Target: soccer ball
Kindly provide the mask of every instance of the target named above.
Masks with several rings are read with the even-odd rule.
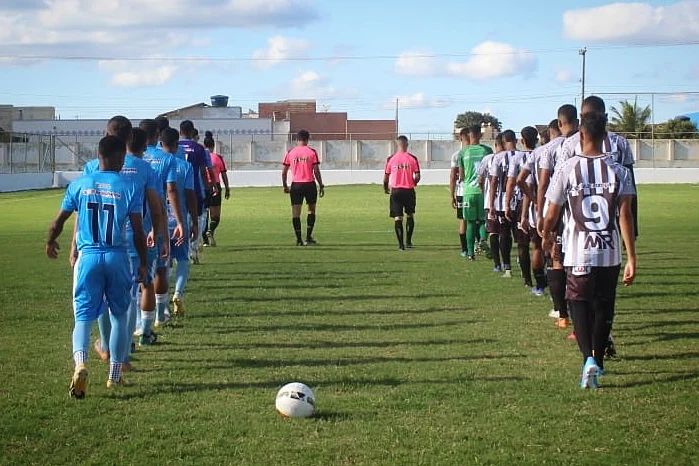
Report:
[[[309,387],[302,383],[290,383],[282,387],[277,393],[275,406],[277,411],[284,417],[297,418],[305,418],[313,416],[315,412],[315,397],[313,392]]]

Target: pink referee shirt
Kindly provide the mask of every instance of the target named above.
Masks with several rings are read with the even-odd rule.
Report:
[[[407,189],[412,189],[416,186],[414,178],[414,174],[420,172],[419,162],[415,156],[408,152],[398,152],[391,156],[387,161],[385,168],[385,174],[389,175],[389,185],[392,188]]]
[[[316,151],[308,146],[297,146],[290,150],[286,155],[283,161],[283,165],[290,167],[292,175],[292,182],[302,183],[315,181],[314,173],[313,171],[314,167],[320,163]]]
[[[213,163],[214,181],[216,183],[221,183],[221,173],[227,171],[227,166],[226,168],[225,162],[222,156],[216,153],[212,152],[211,154],[212,165]]]

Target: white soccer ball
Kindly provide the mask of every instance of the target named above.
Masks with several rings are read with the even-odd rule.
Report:
[[[315,396],[312,390],[304,384],[295,382],[297,383],[290,383],[282,387],[277,393],[275,406],[277,411],[283,416],[293,418],[306,418],[314,415],[316,403]]]

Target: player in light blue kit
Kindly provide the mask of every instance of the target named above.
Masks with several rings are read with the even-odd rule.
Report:
[[[184,316],[184,305],[183,301],[186,283],[188,279],[190,264],[189,260],[190,240],[195,238],[199,227],[197,197],[195,192],[194,173],[192,165],[184,159],[174,156],[173,158],[176,164],[178,197],[181,208],[180,217],[189,218],[190,227],[185,230],[185,242],[179,245],[173,240],[171,247],[171,257],[177,264],[175,273],[176,277],[175,290],[173,297],[173,316],[178,317]],[[161,135],[161,141],[163,149],[170,154],[177,154],[179,136],[178,132],[171,128],[166,128]],[[176,212],[171,204],[168,209],[168,215],[170,228],[176,227]]]
[[[86,367],[91,327],[103,308],[105,298],[109,307],[112,326],[110,338],[110,366],[107,388],[123,385],[122,370],[123,358],[128,342],[128,332],[127,313],[130,302],[130,292],[133,280],[127,249],[126,224],[129,220],[133,226],[135,247],[138,252],[139,263],[137,280],[142,281],[146,273],[146,243],[142,221],[143,199],[142,192],[133,181],[119,174],[124,164],[126,146],[118,137],[106,136],[100,141],[98,154],[100,171],[84,176],[69,184],[60,211],[50,227],[45,249],[48,257],[54,259],[58,257],[59,246],[57,242],[65,223],[74,211],[78,213],[78,221],[76,237],[78,254],[74,269],[73,292],[73,303],[75,322],[73,334],[73,356],[75,368],[70,387],[70,396],[79,399],[85,396],[88,372]]]

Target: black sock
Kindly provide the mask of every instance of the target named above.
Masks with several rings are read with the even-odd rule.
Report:
[[[410,216],[411,217],[407,217],[406,224],[407,242],[408,244],[412,244],[412,238],[415,224],[414,221],[414,217]]]
[[[500,244],[500,250],[502,262],[506,269],[511,269],[511,260],[512,238],[508,230],[507,234],[500,234],[499,242]]]
[[[593,355],[600,369],[604,367],[604,356],[608,344],[611,328],[614,305],[613,301],[605,300],[597,300],[593,303],[594,311],[594,321],[592,342],[593,344]]]
[[[213,234],[219,225],[220,219],[216,218],[212,218],[210,221],[209,227],[209,231]]]
[[[542,268],[538,268],[533,270],[533,273],[536,284],[536,288],[543,290],[546,286],[546,277],[545,270]]]
[[[554,310],[558,311],[560,315],[560,318],[568,318],[568,312],[567,303],[565,299],[566,283],[566,274],[565,270],[560,269],[548,269],[547,273],[549,288],[554,307]]]
[[[529,244],[518,244],[518,250],[519,262],[523,278],[525,285],[532,287],[531,268],[531,261],[529,251]]]
[[[592,356],[593,346],[593,340],[594,312],[590,303],[581,301],[571,301],[569,304],[571,313],[573,320],[576,339],[580,350],[583,356],[584,363],[588,358]]]
[[[459,235],[460,239],[461,249],[462,252],[466,252],[467,251],[466,238],[466,234],[464,233],[460,233]]]
[[[299,217],[294,217],[292,220],[294,230],[297,240],[297,242],[302,242],[301,221]]]
[[[312,234],[314,227],[316,219],[316,215],[314,214],[308,214],[307,217],[307,239],[311,239],[312,238]]]
[[[502,265],[500,258],[500,246],[499,235],[495,234],[490,234],[490,247],[491,253],[493,257],[494,267],[501,267]]]
[[[403,224],[402,220],[395,220],[395,230],[398,243],[401,248],[404,248],[404,231]]]

